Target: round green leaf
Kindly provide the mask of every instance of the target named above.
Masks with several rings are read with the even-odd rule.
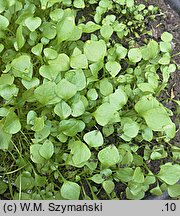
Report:
[[[180,184],[176,184],[174,185],[168,186],[168,192],[169,196],[173,198],[178,197],[180,196]]]
[[[17,85],[14,84],[10,85],[3,85],[0,90],[0,96],[6,100],[7,100],[7,101],[11,99],[15,96],[15,98],[18,94],[19,90],[16,86]]]
[[[128,53],[128,57],[131,62],[136,63],[140,61],[141,61],[142,57],[141,50],[138,48],[133,48],[131,49],[130,49]]]
[[[133,121],[129,123],[125,123],[125,125],[123,127],[123,131],[125,135],[132,138],[136,137],[139,131],[139,127],[138,123],[137,123]]]
[[[92,130],[94,131],[91,131],[85,134],[83,138],[86,143],[91,147],[97,147],[102,146],[104,142],[103,137],[100,131],[96,130]]]
[[[64,135],[66,134],[60,133],[60,135],[59,133],[57,137],[60,142],[65,143],[67,141],[68,137],[69,136]]]
[[[143,92],[149,92],[154,93],[154,89],[152,85],[149,83],[141,83],[137,85],[139,89]]]
[[[68,200],[78,200],[80,195],[80,187],[77,183],[68,181],[65,181],[62,186],[61,189],[61,194],[63,197],[64,198]]]
[[[171,42],[173,38],[173,35],[168,32],[164,32],[161,36],[161,39],[165,42]]]
[[[106,24],[102,26],[100,30],[100,32],[102,36],[102,38],[103,36],[105,40],[109,40],[113,33],[113,29],[110,25],[106,25]]]
[[[96,90],[97,89],[92,89],[88,90],[87,94],[87,98],[90,100],[97,100],[98,96],[98,94]]]
[[[121,45],[119,44],[115,44],[116,50],[117,56],[118,54],[118,59],[121,60],[119,59],[124,59],[126,57],[127,53],[127,49]]]
[[[35,117],[34,120],[34,125],[32,129],[37,132],[41,131],[44,127],[44,117]]]
[[[114,165],[118,163],[122,160],[121,156],[119,154],[118,149],[114,146],[109,146],[101,150],[98,154],[98,158],[101,163],[105,166],[109,167]]]
[[[150,142],[153,138],[153,133],[151,129],[147,127],[142,131],[142,135],[143,139]]]
[[[22,55],[14,59],[11,63],[11,65],[14,76],[24,78],[22,79],[30,80],[32,77],[32,66],[33,66],[31,62],[31,59],[29,55],[23,54],[25,55]]]
[[[121,66],[118,62],[114,61],[111,61],[107,62],[105,66],[107,70],[111,75],[113,77],[114,77],[120,72],[121,68]]]
[[[72,33],[68,39],[68,41],[77,41],[81,39],[82,35],[82,28],[78,26],[75,26],[72,32]]]
[[[169,53],[165,53],[162,57],[163,58],[159,58],[161,59],[157,62],[160,64],[164,65],[168,65],[170,62],[171,57]]]
[[[147,46],[142,47],[141,50],[142,56],[144,60],[148,60],[153,59],[157,57],[159,53],[159,44],[154,40],[150,40],[150,41]]]
[[[114,116],[115,112],[114,107],[108,103],[103,103],[103,104],[99,106],[95,112],[93,113],[93,117],[94,116],[96,120],[99,125],[103,126],[107,125]]]
[[[59,71],[55,69],[53,65],[42,65],[39,70],[40,75],[45,78],[51,81],[54,81],[57,77],[59,75]]]
[[[112,125],[106,125],[105,127],[104,125],[102,132],[103,130],[103,134],[106,138],[107,137],[114,133],[114,126]]]
[[[107,194],[108,194],[112,193],[115,187],[115,185],[113,181],[111,180],[107,180],[103,182],[102,185]]]
[[[134,6],[135,3],[134,0],[126,0],[127,7],[131,7],[130,8]]]
[[[100,83],[100,93],[105,96],[107,96],[111,94],[112,92],[113,94],[113,87],[111,83],[109,82],[107,78],[105,78],[101,80]]]
[[[46,177],[45,176],[41,176],[37,174],[35,174],[35,186],[40,187],[47,185],[46,184]]]
[[[162,154],[158,152],[152,152],[150,156],[151,159],[154,160],[158,160],[162,158]]]
[[[0,43],[0,54],[4,49],[4,45]]]
[[[77,90],[78,91],[79,91],[83,90],[86,86],[86,78],[84,73],[83,70],[79,69],[75,70],[71,70],[67,72],[66,71],[65,78],[65,79],[76,86]]]
[[[8,85],[12,85],[14,81],[14,77],[12,75],[6,74],[2,74],[0,77],[0,85],[6,85],[4,84]]]
[[[171,64],[170,63],[169,68],[170,73],[172,73],[176,71],[176,64]]]
[[[97,78],[98,78],[98,72],[103,68],[104,64],[104,63],[101,59],[99,62],[91,63],[93,64],[89,65],[89,67],[93,76]]]
[[[49,127],[46,125],[45,124],[42,130],[35,133],[34,136],[36,140],[40,142],[47,138],[50,134],[51,130],[50,132],[50,127]]]
[[[75,21],[74,16],[68,16],[66,17],[60,21],[57,25],[57,35],[58,43],[62,43],[60,42],[65,41],[69,39],[73,32],[75,28]]]
[[[9,109],[5,107],[1,107],[0,110],[0,116],[3,117],[8,115]]]
[[[43,51],[46,58],[49,59],[53,59],[57,58],[58,54],[56,50],[49,48],[45,48]]]
[[[74,0],[73,4],[75,8],[84,8],[85,6],[84,0]]]
[[[83,102],[80,100],[78,101],[73,103],[71,107],[72,109],[72,116],[75,117],[81,116],[85,111],[85,107]]]
[[[77,90],[76,86],[65,79],[62,79],[57,85],[55,91],[57,95],[61,98],[65,100],[67,100],[74,96],[76,94]]]
[[[139,191],[138,193],[134,194],[133,194],[131,190],[127,187],[126,189],[126,193],[127,199],[134,200],[140,200],[145,196],[145,192],[143,191]]]
[[[103,40],[97,41],[88,40],[85,44],[84,47],[84,52],[86,56],[89,61],[96,62],[103,59],[105,57],[107,49],[106,47],[106,43]]]
[[[57,58],[52,60],[49,60],[48,63],[53,66],[54,70],[59,71],[59,72],[62,71],[68,71],[70,67],[70,60],[68,56],[66,54],[62,53],[60,54],[59,54]]]
[[[27,124],[34,125],[34,120],[37,115],[35,111],[31,110],[30,110],[27,115]]]
[[[72,68],[77,69],[81,69],[79,68],[83,69],[87,69],[88,67],[88,61],[86,55],[82,54],[78,54],[80,55],[71,56],[70,65]]]
[[[166,42],[160,42],[160,50],[163,52],[171,52],[172,47],[171,44],[172,43]]]
[[[5,30],[7,28],[9,24],[9,20],[4,16],[0,15],[0,30]]]
[[[166,183],[170,185],[174,185],[175,184],[179,181],[180,177],[180,165],[177,164],[173,165],[171,163],[167,163],[163,165],[162,164],[160,168],[161,168],[159,173],[158,174],[158,178],[159,178]]]
[[[42,26],[40,28],[41,32],[42,30],[42,35],[41,42],[46,45],[48,42],[49,44],[49,40],[51,40],[55,38],[57,34],[56,29],[56,25],[52,23],[48,22],[44,22]]]
[[[56,22],[61,21],[62,17],[63,19],[64,14],[64,10],[60,8],[58,8],[50,12],[50,18],[54,21]]]
[[[141,97],[139,101],[136,103],[135,108],[135,110],[139,113],[137,114],[144,115],[145,112],[152,109],[156,108],[160,108],[160,105],[156,98],[155,98],[151,96],[145,96]],[[161,113],[164,113],[164,109],[163,110],[162,108]]]
[[[144,181],[144,175],[140,167],[137,167],[134,172],[133,178],[133,182],[134,181],[138,183],[143,183]]]

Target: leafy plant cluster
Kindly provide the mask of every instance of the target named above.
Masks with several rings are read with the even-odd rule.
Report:
[[[171,197],[178,197],[180,193],[180,187],[177,183],[180,178],[180,168],[178,161],[180,157],[179,148],[169,143],[176,133],[175,124],[171,121],[172,111],[163,106],[157,98],[161,91],[165,89],[171,74],[176,70],[176,66],[171,60],[172,44],[172,35],[167,32],[163,33],[159,42],[153,39],[137,42],[142,35],[148,38],[151,32],[147,30],[145,24],[146,19],[154,19],[158,9],[152,6],[146,7],[142,4],[138,5],[132,0],[73,0],[0,0],[0,7],[0,108],[0,194],[11,199],[98,199],[103,192],[106,199],[123,199],[123,191],[117,193],[116,186],[119,184],[125,187],[126,199],[143,199],[147,191],[155,195],[161,195],[166,189]],[[149,164],[156,161],[161,162],[158,172],[150,169]]]

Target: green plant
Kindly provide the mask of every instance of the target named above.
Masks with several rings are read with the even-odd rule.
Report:
[[[20,0],[16,1],[4,0],[0,2],[0,42],[1,60],[0,93],[0,154],[1,158],[0,167],[0,193],[12,199],[77,199],[81,198],[96,199],[101,195],[103,189],[109,199],[116,199],[115,186],[118,182],[125,185],[127,199],[142,199],[147,191],[157,195],[161,194],[163,190],[168,190],[170,196],[177,198],[180,194],[178,182],[180,167],[177,162],[180,158],[179,149],[170,143],[176,132],[175,124],[170,120],[173,113],[161,104],[158,100],[158,96],[166,87],[170,76],[176,69],[176,65],[171,62],[171,47],[172,35],[167,32],[163,32],[160,43],[154,40],[144,41],[142,46],[136,40],[151,33],[146,28],[144,20],[148,16],[154,19],[157,8],[152,6],[148,9],[143,5],[136,5],[133,0],[104,0],[98,1],[68,0]],[[160,171],[156,173],[148,167],[149,161],[161,160]],[[162,160],[171,157],[171,162],[165,164]],[[122,199],[122,194],[117,198]],[[142,150],[144,154],[138,154]],[[149,190],[153,184],[154,188]]]

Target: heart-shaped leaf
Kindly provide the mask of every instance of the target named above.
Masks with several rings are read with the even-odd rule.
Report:
[[[79,141],[76,141],[72,144],[71,149],[72,158],[74,165],[75,165],[79,166],[82,163],[88,161],[89,157],[90,159],[91,153],[89,149],[83,142]]]
[[[141,50],[138,48],[133,48],[129,50],[128,54],[129,60],[134,63],[135,63],[139,62],[142,58]]]
[[[4,16],[0,15],[0,30],[3,30],[7,28],[9,24],[9,20]]]
[[[59,130],[63,132],[66,136],[74,136],[79,132],[83,131],[85,127],[85,123],[83,121],[72,118],[71,119],[63,120],[60,122],[59,126]]]
[[[107,50],[105,41],[102,40],[98,41],[94,41],[90,40],[86,42],[84,46],[84,52],[86,56],[89,61],[96,62],[103,59],[105,57],[106,53]]]
[[[77,200],[79,199],[80,191],[80,187],[77,183],[68,181],[65,181],[62,186],[61,189],[61,194],[65,199],[72,200]]]
[[[57,95],[61,98],[65,100],[67,100],[74,96],[76,94],[77,90],[76,86],[65,79],[62,79],[57,85],[57,86],[55,90]]]
[[[115,77],[120,71],[121,70],[121,66],[118,62],[114,61],[108,61],[105,66],[107,70],[111,75],[113,77]]]
[[[180,165],[177,164],[173,165],[171,163],[167,163],[163,165],[161,165],[160,173],[159,171],[158,175],[158,179],[159,178],[166,183],[170,185],[173,185],[177,183],[180,178]]]
[[[10,134],[14,134],[18,133],[21,129],[21,124],[18,117],[13,110],[10,110],[10,111],[6,117],[4,121],[4,123],[3,127],[4,131]]]
[[[118,150],[115,146],[109,146],[101,150],[98,154],[98,158],[101,163],[105,166],[109,167],[114,165],[116,164],[122,160],[122,158],[119,153]]]
[[[48,140],[46,140],[43,144],[39,150],[40,155],[47,160],[51,158],[54,153],[54,146],[52,142]]]
[[[103,142],[103,137],[100,131],[96,130],[92,130],[94,131],[91,131],[85,134],[83,138],[86,143],[91,147],[98,147],[103,145],[104,141]]]
[[[42,145],[38,144],[34,144],[30,146],[30,148],[31,160],[35,163],[44,163],[45,162],[45,158],[40,155],[39,150],[41,149]]]
[[[33,88],[38,86],[40,82],[38,78],[37,77],[33,77],[32,80],[28,81],[24,80],[22,80],[22,83],[26,89],[28,89]]]
[[[47,82],[43,84],[36,88],[36,90],[34,92],[35,97],[40,103],[45,104],[51,104],[58,103],[61,99],[58,97],[57,96],[55,92],[56,84],[53,82]]]
[[[40,17],[29,17],[25,20],[25,24],[30,31],[33,32],[40,26],[42,21]]]
[[[61,119],[65,119],[70,116],[71,112],[71,107],[64,101],[62,101],[56,105],[54,109],[54,111]]]

